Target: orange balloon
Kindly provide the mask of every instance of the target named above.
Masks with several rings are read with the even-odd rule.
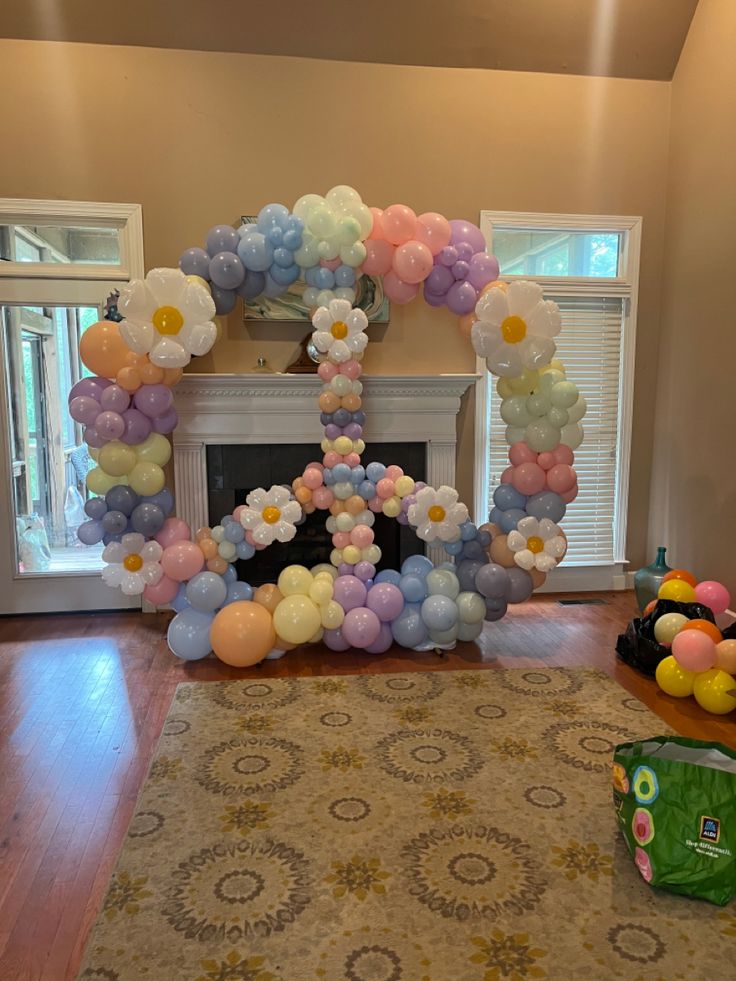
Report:
[[[302,486],[296,489],[295,494],[296,499],[300,504],[304,504],[310,501],[312,496],[311,490],[306,487]]]
[[[164,377],[162,383],[170,388],[179,383],[183,376],[183,369],[179,368],[165,368],[164,371]]]
[[[652,612],[655,608],[658,600],[651,600],[645,607],[643,611],[643,615],[647,615]]]
[[[274,646],[276,650],[286,651],[287,652],[295,649],[298,645],[283,640],[277,633]]]
[[[717,644],[723,640],[721,632],[713,623],[704,619],[692,619],[682,626],[680,633],[689,630],[697,630],[707,635]]]
[[[90,371],[101,377],[114,379],[120,369],[126,366],[126,360],[130,351],[120,334],[118,323],[107,321],[100,321],[90,326],[81,337],[79,348],[80,358]]]
[[[515,567],[514,554],[508,547],[506,534],[495,537],[491,543],[489,551],[490,557],[492,561],[506,568],[511,568]]]
[[[340,399],[333,391],[326,391],[319,396],[318,403],[320,410],[325,413],[334,413],[340,406]]]
[[[224,663],[237,667],[251,666],[261,661],[274,646],[276,637],[271,614],[261,605],[252,601],[237,601],[224,607],[216,614],[210,629],[210,639],[214,652]]]
[[[356,516],[360,514],[365,510],[367,503],[364,498],[363,498],[358,495],[353,495],[344,502],[346,512],[347,511],[350,515]]]
[[[257,588],[253,597],[253,601],[264,607],[272,614],[284,596],[275,584],[264,584]]]
[[[148,384],[162,384],[164,377],[164,369],[151,363],[147,358],[146,362],[140,366],[139,371],[143,383]]]
[[[117,371],[116,382],[119,386],[132,393],[138,390],[142,383],[139,370],[134,366],[126,366]]]
[[[716,667],[732,675],[736,673],[736,640],[732,639],[722,640],[716,647]]]
[[[360,396],[354,394],[350,394],[343,397],[341,401],[342,407],[352,412],[359,411],[362,405],[362,400]]]
[[[496,280],[488,284],[481,289],[481,295],[484,295],[493,289],[501,289],[505,293],[508,289],[508,284],[500,280]]]
[[[698,581],[694,575],[685,569],[673,569],[665,575],[662,581],[667,582],[673,580],[679,580],[688,583],[690,586],[695,587]]]
[[[196,541],[205,557],[208,561],[216,559],[219,556],[218,545],[212,538],[201,538]],[[210,569],[210,571],[215,571],[217,570]]]
[[[227,570],[229,564],[228,561],[216,554],[214,557],[208,559],[206,564],[208,571],[216,573],[219,575],[223,575]]]
[[[332,501],[329,507],[330,512],[333,516],[337,516],[338,514],[343,513],[346,509],[344,501],[337,499]]]

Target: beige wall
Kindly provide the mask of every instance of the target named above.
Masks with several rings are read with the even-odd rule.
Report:
[[[668,562],[692,568],[699,576],[724,580],[736,593],[736,465],[734,461],[736,337],[733,288],[736,247],[736,6],[732,0],[700,0],[672,85],[672,119],[661,347],[652,476],[650,554],[657,544],[669,545]]]
[[[477,221],[481,209],[644,216],[630,519],[629,556],[636,565],[644,556],[654,400],[653,377],[657,356],[669,113],[669,83],[488,71],[403,67],[106,46],[4,41],[0,43],[0,130],[4,135],[0,166],[0,194],[6,196],[141,202],[144,214],[147,265],[174,265],[184,247],[199,243],[214,222],[230,222],[274,199],[290,203],[307,191],[323,192],[337,182],[355,185],[369,204],[385,206],[396,201]],[[373,328],[365,367],[375,374],[473,371],[474,357],[448,314],[416,302],[407,308],[393,307],[390,326]],[[279,370],[290,362],[305,328],[242,325],[233,314],[214,353],[196,363],[199,371],[248,371],[261,353]],[[466,412],[459,455],[458,489],[469,500],[472,488],[472,426]]]

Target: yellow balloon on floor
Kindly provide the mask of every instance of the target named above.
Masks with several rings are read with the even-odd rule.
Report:
[[[308,596],[300,595],[289,595],[284,598],[275,609],[273,616],[274,627],[279,636],[294,644],[303,644],[308,642],[321,627],[321,621],[320,610]]]
[[[681,580],[672,580],[663,583],[658,592],[658,598],[671,600],[683,603],[691,603],[696,601],[695,591],[689,583]]]
[[[679,698],[689,697],[693,693],[696,673],[683,669],[673,656],[667,656],[657,666],[655,677],[659,687],[667,694]]]
[[[278,578],[278,588],[283,596],[298,595],[308,595],[313,582],[313,577],[311,572],[303,566],[299,565],[291,565],[283,569]],[[288,640],[285,634],[281,634],[284,638]]]
[[[736,682],[732,676],[726,672],[717,668],[713,668],[697,674],[694,685],[694,696],[699,705],[708,712],[720,715],[727,714],[736,708],[736,697],[729,692],[736,692]]]
[[[272,618],[268,611],[261,605],[252,601],[237,601],[224,607],[216,614],[210,629],[210,642],[217,657],[225,663],[237,667],[249,666],[260,662],[274,646],[276,639]]]

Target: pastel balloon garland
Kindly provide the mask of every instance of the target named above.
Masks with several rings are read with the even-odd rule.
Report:
[[[355,647],[379,654],[395,643],[412,649],[451,648],[457,640],[475,640],[486,621],[500,620],[510,604],[524,602],[566,554],[567,540],[558,523],[578,491],[573,452],[581,442],[585,402],[555,356],[560,312],[534,282],[499,283],[499,268],[476,225],[430,212],[418,216],[405,205],[369,209],[354,189],[340,185],[322,195],[306,194],[291,209],[276,203],[263,207],[254,225],[212,227],[202,247],[185,250],[178,269],[156,269],[120,290],[114,321],[102,321],[85,331],[79,353],[94,377],[82,379],[70,393],[69,412],[80,425],[96,466],[88,475],[87,521],[77,531],[84,544],[104,543],[104,580],[110,585],[176,611],[168,631],[169,647],[181,659],[196,660],[214,651],[226,664],[248,665],[301,644],[320,641],[337,651]],[[213,316],[231,311],[238,297],[277,296],[298,280],[305,280],[304,299],[313,309],[313,344],[321,355],[319,409],[324,432],[321,459],[310,463],[289,487],[259,488],[214,527],[192,530],[175,514],[163,470],[172,452],[167,436],[177,423],[171,390],[191,357],[206,354],[217,339]],[[425,300],[460,316],[459,329],[496,376],[511,461],[496,490],[489,523],[476,527],[454,488],[426,486],[395,465],[363,464],[362,358],[368,342],[366,313],[354,306],[358,279],[362,274],[382,275],[385,294],[395,303],[408,303],[422,288]],[[238,579],[235,565],[276,541],[290,542],[308,513],[324,511],[333,546],[330,561],[310,569],[288,565],[275,582],[255,589]],[[448,559],[437,567],[423,555],[411,556],[399,570],[376,570],[382,556],[372,529],[379,513],[413,528],[420,540],[443,546]]]

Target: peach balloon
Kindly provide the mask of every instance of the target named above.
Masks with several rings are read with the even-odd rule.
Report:
[[[302,486],[296,489],[295,494],[296,499],[300,504],[304,504],[312,499],[312,492],[307,486]]]
[[[165,575],[174,580],[180,582],[190,579],[204,568],[205,560],[204,556],[200,548],[194,543],[190,541],[176,541],[164,549],[161,559],[161,566]]]
[[[208,561],[215,559],[218,555],[218,545],[212,538],[206,538],[198,541],[197,543],[203,554]]]
[[[320,410],[326,413],[334,413],[340,406],[340,400],[331,390],[323,393],[319,396],[318,402]]]
[[[364,511],[366,507],[366,503],[364,499],[358,495],[354,495],[345,500],[345,508],[348,513],[354,516],[356,516]]]
[[[458,327],[461,334],[465,339],[470,340],[472,328],[477,319],[476,315],[472,312],[462,316],[458,320]]]
[[[358,411],[362,405],[362,400],[360,396],[352,394],[342,397],[342,407],[352,412]]]
[[[315,490],[323,485],[323,472],[315,467],[309,467],[304,472],[302,480],[305,486],[310,490]]]
[[[493,539],[490,546],[489,553],[492,561],[506,568],[511,568],[516,566],[514,559],[514,553],[508,548],[507,541],[507,536],[505,535],[499,535]]]
[[[206,565],[208,571],[213,572],[219,575],[223,575],[227,570],[229,564],[228,561],[218,555],[207,560]]]
[[[345,510],[344,503],[342,500],[333,500],[329,507],[330,512],[334,517],[341,513]]]
[[[716,667],[730,674],[736,674],[736,640],[732,639],[719,641],[716,646]]]
[[[253,596],[253,601],[259,604],[272,613],[284,597],[281,592],[275,584],[267,583],[257,588]]]
[[[126,359],[130,351],[120,334],[118,323],[107,321],[101,321],[92,325],[82,334],[79,345],[79,353],[82,361],[90,371],[99,376],[112,379],[116,377],[118,371],[126,365]]]
[[[140,376],[144,384],[159,384],[163,383],[164,377],[164,369],[148,361],[140,366],[139,371]]]
[[[217,657],[225,663],[237,667],[245,667],[253,665],[263,660],[275,644],[276,637],[271,614],[263,605],[253,601],[237,601],[222,608],[215,616],[210,631],[210,638],[213,650]]]
[[[540,571],[533,567],[529,572],[531,577],[534,589],[540,588],[545,582],[547,577],[545,573]]]
[[[372,544],[374,540],[374,534],[373,529],[365,525],[357,525],[349,534],[350,543],[362,549],[366,548]]]
[[[198,542],[203,539],[207,538],[211,538],[212,529],[207,526],[203,526],[196,530],[195,535],[195,540]]]

